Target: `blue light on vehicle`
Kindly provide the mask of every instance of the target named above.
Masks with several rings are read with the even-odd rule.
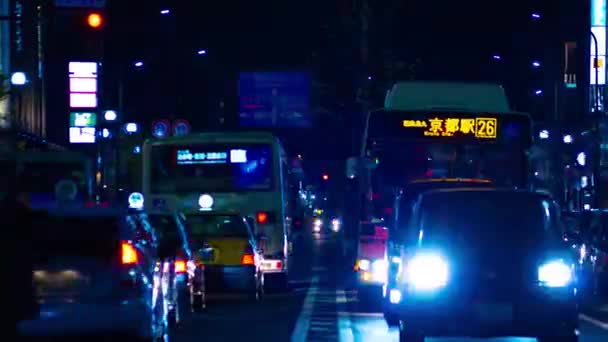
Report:
[[[248,159],[247,158],[247,152],[246,150],[238,149],[234,149],[230,150],[230,162],[233,163],[247,163]]]
[[[214,203],[214,200],[212,196],[208,194],[204,194],[199,197],[198,203],[202,211],[203,210],[211,210],[212,207]]]
[[[134,209],[143,209],[144,203],[144,195],[138,192],[135,192],[130,194],[128,198],[129,208]]]
[[[448,264],[442,256],[435,254],[425,254],[427,253],[414,256],[409,262],[406,269],[406,281],[416,290],[424,291],[435,290],[445,286],[447,283],[449,275],[449,269]]]
[[[571,283],[573,279],[573,275],[572,266],[567,264],[562,258],[557,260],[551,261],[541,265],[538,270],[538,279],[541,285],[543,286],[555,288],[556,287],[566,287]]]

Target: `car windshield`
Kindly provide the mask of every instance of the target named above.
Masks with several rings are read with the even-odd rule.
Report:
[[[420,208],[420,226],[422,239],[440,243],[445,242],[458,245],[463,242],[469,246],[481,246],[503,248],[523,247],[544,241],[549,237],[553,237],[551,229],[552,215],[550,202],[536,195],[527,193],[494,191],[454,191],[425,195]]]
[[[195,238],[211,238],[234,237],[249,237],[249,231],[248,227],[241,216],[233,215],[189,215],[187,219],[188,224],[191,235]]]
[[[399,198],[398,209],[396,213],[397,217],[398,228],[404,227],[409,221],[414,204],[420,195],[425,192],[435,189],[465,188],[485,188],[493,186],[492,182],[487,182],[482,180],[466,182],[462,181],[441,181],[433,181],[412,183],[406,186]]]

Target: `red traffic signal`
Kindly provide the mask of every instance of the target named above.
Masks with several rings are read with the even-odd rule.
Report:
[[[323,174],[322,177],[323,180],[326,181],[329,179],[329,175],[327,174]]]
[[[92,28],[94,29],[98,29],[102,27],[104,23],[104,19],[103,16],[99,13],[90,13],[87,17],[87,25]]]

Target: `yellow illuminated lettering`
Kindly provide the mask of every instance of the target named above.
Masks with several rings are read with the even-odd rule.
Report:
[[[426,122],[419,120],[403,120],[402,125],[403,123],[403,127],[427,127]]]
[[[450,118],[446,119],[446,125],[445,129],[447,134],[452,135],[457,132],[458,132],[459,128],[459,123],[460,119],[453,118]]]
[[[477,138],[488,139],[495,139],[497,136],[497,118],[475,118],[475,126],[476,128],[475,135]]]
[[[434,134],[438,134],[442,132],[443,128],[443,119],[435,118],[433,119],[429,119],[430,126],[428,132]]]
[[[467,118],[465,119],[460,119],[460,132],[464,134],[468,134],[475,133],[476,124],[475,119],[471,119]]]
[[[430,119],[428,120],[429,124],[429,126],[428,130],[424,131],[424,136],[440,136],[444,134],[443,129],[443,124],[444,120],[436,117],[434,119]]]

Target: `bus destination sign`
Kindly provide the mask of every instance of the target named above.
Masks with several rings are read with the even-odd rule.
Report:
[[[420,130],[425,137],[473,137],[479,140],[496,140],[498,136],[498,119],[486,117],[468,118],[458,118],[448,117],[440,118],[435,116],[425,120],[415,119],[408,119],[402,120],[402,127],[411,130]]]

